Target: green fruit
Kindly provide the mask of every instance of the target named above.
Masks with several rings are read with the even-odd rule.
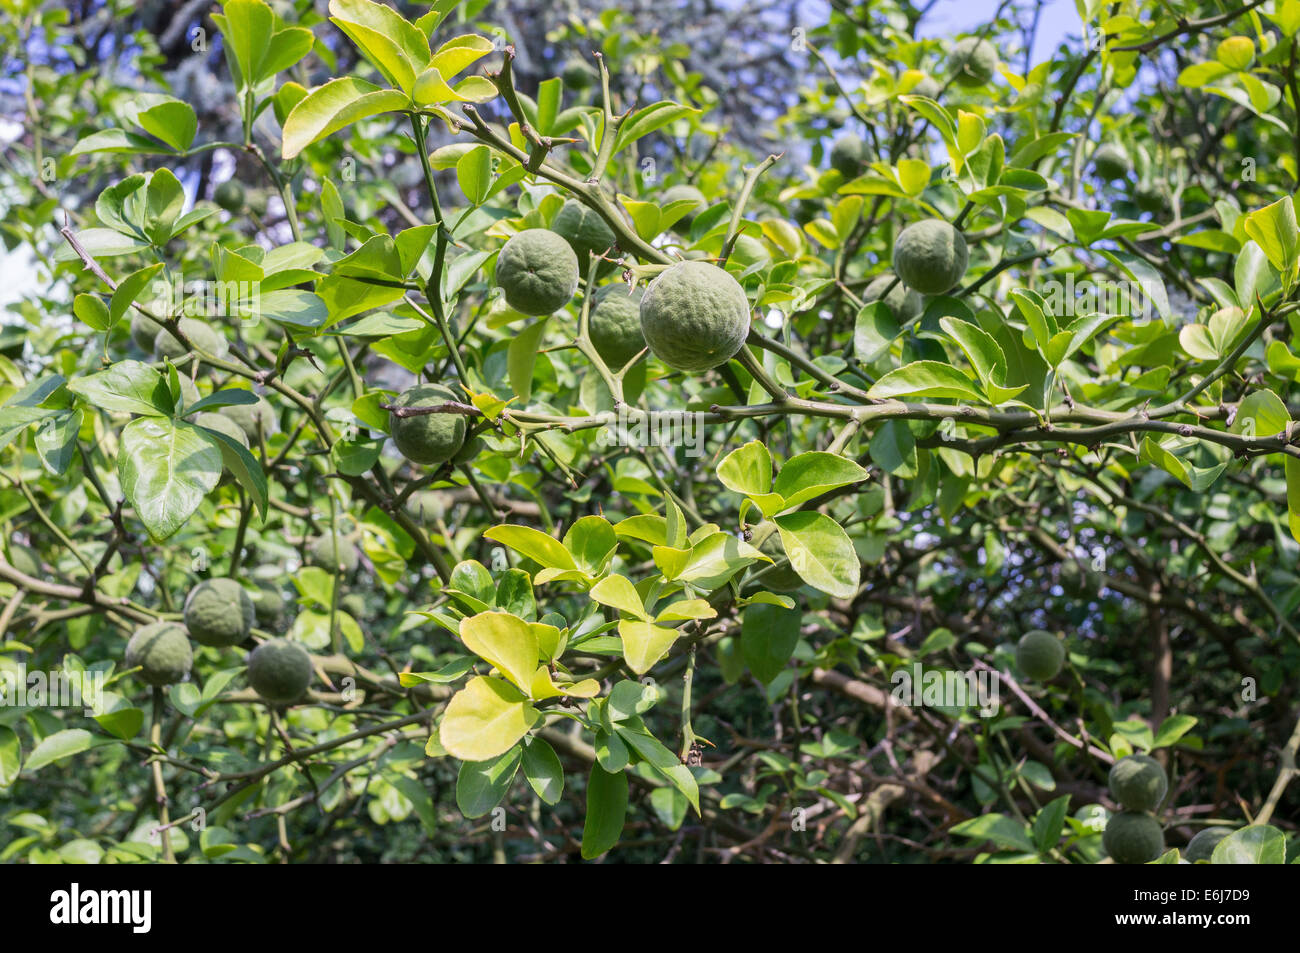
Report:
[[[938,219],[927,219],[909,225],[897,237],[893,251],[893,268],[907,287],[924,294],[941,294],[953,288],[964,276],[968,263],[968,249],[963,235],[948,222]]]
[[[42,574],[42,561],[36,550],[22,543],[11,541],[8,545],[7,559],[10,565],[19,572],[29,577],[40,578]]]
[[[640,322],[644,338],[657,357],[668,367],[687,373],[700,373],[725,363],[741,349],[750,329],[750,306],[744,291],[735,278],[717,266],[697,261],[683,261],[670,266],[649,284],[640,305]]]
[[[1016,666],[1026,676],[1037,681],[1047,681],[1053,678],[1060,672],[1065,660],[1065,649],[1061,641],[1050,633],[1040,630],[1031,630],[1023,635],[1018,643],[1016,651]]]
[[[921,296],[915,291],[909,289],[901,281],[895,282],[894,274],[886,273],[875,278],[864,290],[863,300],[868,303],[880,300],[883,294],[883,302],[894,319],[900,323],[913,319],[921,314],[923,307]],[[885,290],[892,282],[893,288],[885,295]]]
[[[137,311],[132,316],[130,323],[130,335],[134,343],[144,352],[151,354],[154,350],[154,342],[163,327],[160,323]]]
[[[213,197],[216,204],[227,211],[234,213],[241,211],[245,202],[245,194],[242,186],[236,179],[229,179],[217,185]]]
[[[907,95],[913,95],[920,96],[937,101],[942,91],[942,85],[935,79],[928,75],[923,75],[923,77],[918,81],[908,90]]]
[[[160,621],[145,626],[135,632],[128,642],[125,653],[125,664],[127,668],[140,668],[139,677],[152,686],[162,686],[180,682],[189,674],[192,663],[192,651],[186,629],[176,622]]]
[[[445,497],[438,491],[419,491],[408,497],[405,506],[407,513],[415,519],[421,522],[431,522],[443,517],[447,505]]]
[[[868,150],[864,141],[855,134],[846,134],[835,140],[830,151],[829,162],[831,168],[839,172],[846,179],[852,179],[861,175],[866,166],[868,158]]]
[[[998,52],[991,42],[974,37],[966,37],[953,44],[948,55],[948,68],[956,83],[964,87],[973,88],[984,85],[992,79],[998,64]]]
[[[238,582],[228,578],[216,578],[202,581],[190,591],[184,606],[184,621],[191,637],[202,646],[225,647],[239,644],[248,637],[254,618],[254,602]]]
[[[453,464],[459,465],[472,462],[483,452],[487,449],[487,445],[481,436],[477,436],[465,443],[452,459]]]
[[[501,249],[496,263],[496,280],[504,291],[507,304],[521,313],[536,316],[549,315],[564,306],[573,296],[579,281],[578,258],[563,237],[547,229],[527,229],[510,238]]]
[[[1143,864],[1157,859],[1164,851],[1164,838],[1160,824],[1150,814],[1122,812],[1111,816],[1103,835],[1103,844],[1110,857],[1118,864]]]
[[[693,202],[695,206],[675,223],[674,228],[684,229],[688,230],[698,213],[708,207],[708,200],[701,190],[692,185],[683,183],[672,186],[665,190],[660,199],[659,204],[664,207],[674,202],[687,201]]]
[[[344,574],[354,572],[358,565],[358,559],[354,545],[340,534],[334,539],[327,533],[311,539],[307,547],[308,560],[314,565],[330,570],[338,566]],[[334,548],[337,541],[337,554]]]
[[[1193,837],[1182,854],[1189,862],[1210,861],[1214,850],[1218,843],[1233,832],[1233,828],[1221,827],[1210,827],[1202,830]]]
[[[463,446],[466,429],[465,415],[457,413],[439,412],[405,417],[390,413],[390,433],[400,453],[407,459],[415,463],[427,465],[441,464],[452,458]],[[432,384],[420,384],[407,389],[393,401],[393,406],[399,408],[416,407],[433,407],[458,400],[455,394],[444,386]]]
[[[268,585],[260,585],[256,594],[251,597],[256,620],[262,626],[274,624],[281,618],[286,607],[286,600],[279,589]]]
[[[364,597],[358,593],[351,593],[340,599],[340,608],[345,611],[356,619],[362,619],[367,615],[367,611]]]
[[[210,325],[196,319],[186,317],[179,320],[179,328],[196,348],[210,355],[220,357],[227,352],[227,341],[220,331]],[[186,354],[188,350],[165,328],[161,328],[155,337],[153,347],[158,356],[175,360]]]
[[[1120,144],[1106,143],[1099,147],[1092,155],[1092,166],[1095,173],[1101,178],[1108,181],[1125,178],[1131,170],[1132,166],[1128,153]]]
[[[249,655],[247,671],[249,685],[265,700],[275,704],[289,704],[299,699],[306,690],[311,680],[313,671],[310,655],[299,643],[283,638],[275,638],[262,643]]]
[[[193,417],[193,423],[199,426],[222,433],[241,444],[245,449],[249,449],[249,441],[246,433],[227,417],[215,412],[202,412]]]
[[[1154,759],[1144,754],[1134,754],[1121,759],[1112,766],[1108,776],[1109,788],[1113,798],[1129,812],[1153,812],[1164,799],[1168,785],[1167,776],[1162,766]]]
[[[230,405],[220,408],[219,413],[234,423],[246,436],[250,444],[258,440],[258,429],[259,421],[264,435],[270,435],[275,430],[275,416],[270,404],[260,396],[255,404]]]
[[[640,323],[640,304],[645,291],[640,286],[630,291],[622,282],[601,287],[593,297],[593,307],[589,315],[589,334],[594,348],[607,365],[616,370],[621,368],[646,346]]]
[[[567,242],[577,257],[580,274],[586,274],[589,263],[589,254],[603,255],[616,244],[616,236],[609,226],[595,211],[575,200],[566,200],[551,225],[551,230]]]

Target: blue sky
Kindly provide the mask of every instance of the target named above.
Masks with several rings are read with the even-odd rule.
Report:
[[[998,0],[940,0],[921,22],[920,34],[929,37],[944,36],[959,32],[970,32],[988,22],[998,7]],[[1040,20],[1031,60],[1034,65],[1050,58],[1054,50],[1067,35],[1081,36],[1081,22],[1073,0],[1040,0]]]

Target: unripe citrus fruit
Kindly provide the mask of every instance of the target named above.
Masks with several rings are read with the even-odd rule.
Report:
[[[1189,862],[1210,861],[1214,850],[1218,843],[1233,832],[1233,829],[1225,827],[1210,827],[1200,831],[1191,839],[1184,852],[1184,856]]]
[[[750,308],[745,292],[736,279],[721,268],[701,261],[683,261],[670,266],[649,284],[640,305],[640,322],[644,338],[657,357],[668,367],[687,373],[700,373],[725,363],[740,350],[749,332]]]
[[[915,291],[908,288],[900,281],[895,282],[894,274],[886,273],[875,278],[865,289],[862,299],[867,303],[882,300],[893,318],[900,323],[910,320],[920,315],[923,308],[921,296]],[[886,295],[884,290],[892,284],[892,288]]]
[[[225,337],[212,326],[194,318],[180,318],[179,327],[181,331],[195,347],[208,354],[219,357],[224,355],[228,349]],[[154,350],[157,355],[175,360],[186,354],[188,350],[165,328],[160,328],[154,340]]]
[[[1249,37],[1237,35],[1223,40],[1217,47],[1216,56],[1220,63],[1232,70],[1243,71],[1249,69],[1255,58],[1255,44]]]
[[[1112,815],[1103,834],[1103,844],[1110,857],[1118,864],[1145,864],[1160,857],[1164,850],[1164,836],[1159,822],[1150,814],[1123,812]]]
[[[551,224],[551,230],[563,238],[570,246],[577,257],[580,275],[586,274],[589,262],[589,254],[603,255],[614,246],[616,239],[613,231],[598,213],[578,201],[570,199],[566,201]]]
[[[241,211],[245,202],[245,194],[242,186],[236,179],[229,179],[219,184],[214,191],[214,201],[220,207],[232,213]]]
[[[354,545],[340,534],[334,537],[326,533],[311,540],[307,547],[308,558],[311,563],[327,570],[332,570],[337,566],[346,574],[354,571],[359,563]],[[337,554],[334,548],[337,542]]]
[[[254,404],[227,405],[219,409],[219,413],[233,422],[246,436],[250,444],[258,440],[258,426],[260,422],[263,435],[269,436],[275,429],[275,416],[270,404],[262,397]]]
[[[593,307],[589,315],[589,334],[594,348],[607,365],[616,370],[622,367],[646,346],[640,323],[640,303],[644,295],[644,289],[640,287],[630,290],[622,282],[601,287],[593,297]]]
[[[867,147],[863,140],[855,134],[845,134],[834,141],[830,153],[829,162],[831,167],[840,173],[846,179],[853,179],[860,175],[866,166],[868,157]]]
[[[400,453],[412,462],[427,465],[440,464],[452,458],[462,448],[466,430],[465,416],[458,413],[439,412],[427,414],[402,417],[390,412],[390,433]],[[393,406],[399,408],[434,407],[459,400],[453,392],[440,385],[425,383],[408,388],[393,401]]]
[[[190,591],[184,606],[184,621],[190,635],[198,644],[214,647],[225,647],[239,644],[247,638],[254,620],[254,603],[239,583],[230,578],[216,578],[202,581]]]
[[[974,37],[965,37],[952,45],[948,57],[949,70],[957,84],[970,88],[982,86],[991,80],[998,65],[998,52],[991,42]]]
[[[938,81],[929,75],[918,70],[907,70],[900,79],[902,85],[907,86],[903,94],[921,96],[935,101],[941,93],[942,87]]]
[[[1126,177],[1131,169],[1131,161],[1126,150],[1120,145],[1112,143],[1106,143],[1099,147],[1092,156],[1092,165],[1094,170],[1099,177],[1108,181]]]
[[[201,427],[219,432],[238,442],[247,449],[249,445],[248,437],[236,424],[227,417],[214,412],[201,412],[193,417],[193,423]]]
[[[897,237],[893,251],[893,268],[907,287],[924,294],[941,294],[953,288],[964,276],[968,263],[968,249],[963,235],[948,222],[938,219],[927,219],[908,225]]]
[[[565,305],[573,296],[579,281],[579,265],[577,257],[564,238],[552,231],[544,229],[527,229],[516,234],[505,243],[499,254],[496,266],[496,280],[504,290],[507,303],[521,313],[536,316],[549,315]]]
[[[1018,669],[1028,677],[1037,681],[1047,681],[1053,678],[1061,671],[1065,658],[1065,649],[1060,640],[1050,633],[1042,630],[1031,630],[1023,635],[1018,643],[1016,651],[1016,664]]]
[[[750,234],[741,234],[737,238],[732,250],[729,260],[737,263],[746,268],[754,264],[771,260],[771,253],[766,244],[760,239]]]
[[[1168,784],[1165,770],[1155,759],[1143,754],[1134,754],[1123,758],[1116,762],[1109,771],[1108,780],[1109,788],[1113,798],[1127,810],[1134,812],[1154,811],[1165,797]]]
[[[192,651],[186,629],[176,622],[160,621],[145,626],[135,632],[128,642],[125,653],[126,668],[139,668],[139,677],[151,686],[162,686],[180,682],[188,675],[192,664]]]
[[[286,606],[286,602],[283,595],[279,589],[269,585],[264,584],[259,586],[256,594],[251,597],[255,615],[257,622],[264,626],[276,623],[281,617]]]
[[[262,643],[249,655],[247,671],[249,685],[265,700],[275,704],[289,704],[299,699],[307,689],[312,677],[312,662],[309,654],[299,643],[283,638],[275,638]]]
[[[136,311],[132,316],[130,323],[130,335],[134,343],[143,351],[151,354],[154,350],[154,342],[158,334],[163,328],[161,324],[146,315]]]
[[[408,497],[404,507],[407,513],[415,519],[421,522],[430,522],[440,519],[444,516],[448,503],[444,495],[438,491],[419,491]]]
[[[701,190],[692,185],[683,183],[672,186],[665,190],[658,203],[665,207],[674,202],[689,201],[694,202],[694,207],[679,219],[674,227],[680,226],[685,229],[689,229],[696,215],[708,206],[708,200]]]

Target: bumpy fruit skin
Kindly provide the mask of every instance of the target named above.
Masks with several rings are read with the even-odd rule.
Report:
[[[227,578],[204,580],[190,591],[184,606],[184,621],[190,635],[199,644],[212,647],[226,647],[239,644],[247,638],[254,620],[254,605],[252,599],[237,581]]]
[[[1065,650],[1060,640],[1050,633],[1040,630],[1031,630],[1023,635],[1017,644],[1016,655],[1016,667],[1028,677],[1037,681],[1047,681],[1053,678],[1060,672],[1065,660]]]
[[[258,424],[260,420],[263,434],[270,435],[275,430],[275,418],[269,403],[262,397],[254,404],[230,405],[220,408],[219,413],[231,421],[241,429],[251,444],[258,439]]]
[[[860,175],[865,167],[867,159],[867,147],[863,140],[855,134],[846,134],[835,139],[830,151],[829,162],[831,168],[839,172],[846,179],[853,179]]]
[[[193,423],[201,427],[220,432],[241,444],[245,449],[249,448],[248,436],[230,419],[220,414],[213,412],[202,412],[193,417]]]
[[[1161,765],[1154,759],[1146,755],[1136,754],[1122,758],[1113,765],[1108,776],[1109,788],[1113,798],[1129,812],[1153,812],[1165,797],[1168,785],[1166,773]]]
[[[522,313],[535,316],[549,315],[565,305],[573,296],[579,281],[578,258],[564,238],[552,231],[544,229],[527,229],[516,234],[507,241],[499,254],[496,266],[496,278],[510,307]]]
[[[1224,827],[1204,828],[1192,838],[1182,855],[1191,863],[1202,861],[1209,862],[1218,843],[1234,831],[1233,829]]]
[[[161,621],[147,625],[136,631],[128,642],[125,653],[125,664],[127,668],[139,668],[138,676],[147,683],[158,687],[180,682],[189,674],[192,663],[192,651],[186,629],[176,622]]]
[[[464,415],[456,413],[435,413],[405,417],[390,413],[390,432],[399,451],[407,459],[417,464],[430,465],[441,464],[452,458],[461,448],[465,439],[466,424]],[[396,408],[436,406],[458,400],[455,394],[443,386],[432,384],[420,384],[407,389],[392,402]]]
[[[953,44],[948,57],[949,70],[957,84],[969,88],[976,88],[984,85],[992,79],[999,61],[997,50],[990,42],[974,37],[966,37]]]
[[[1125,178],[1131,169],[1131,161],[1126,150],[1122,146],[1111,143],[1106,143],[1099,147],[1092,156],[1092,166],[1098,176],[1108,181]]]
[[[956,285],[964,276],[968,263],[968,249],[963,235],[949,223],[939,219],[927,219],[909,225],[898,235],[893,250],[893,268],[907,287],[923,294],[942,294]]]
[[[258,623],[264,626],[275,624],[282,617],[286,604],[284,597],[279,589],[266,585],[260,585],[256,595],[251,596],[255,617]]]
[[[247,671],[249,685],[265,700],[274,704],[289,704],[298,700],[306,690],[312,678],[312,665],[309,653],[299,644],[284,638],[275,638],[261,644],[249,656]]]
[[[629,289],[621,283],[601,287],[593,296],[593,307],[589,315],[589,332],[591,341],[597,352],[607,365],[616,370],[621,368],[646,346],[640,323],[640,304],[644,294],[644,288]]]
[[[649,284],[640,305],[640,320],[643,336],[653,352],[668,367],[686,373],[701,373],[729,361],[742,347],[750,329],[750,307],[744,291],[736,279],[719,267],[700,261],[682,261],[670,266]]]
[[[694,207],[683,216],[675,223],[674,228],[689,229],[696,215],[708,206],[708,200],[701,190],[692,185],[683,183],[672,186],[665,190],[658,203],[665,207],[673,202],[690,201],[695,203]]]
[[[216,204],[227,211],[234,213],[241,211],[245,202],[245,195],[243,187],[237,180],[229,179],[219,184],[215,189],[213,198]]]
[[[1103,846],[1116,864],[1144,864],[1159,858],[1164,850],[1164,836],[1159,822],[1149,814],[1124,812],[1112,815],[1103,834]]]
[[[134,312],[130,322],[130,335],[134,343],[144,352],[151,354],[154,350],[154,342],[162,328],[161,324],[149,317],[139,312]]]
[[[616,243],[616,236],[603,219],[594,211],[581,203],[571,199],[566,201],[551,224],[551,230],[562,237],[570,246],[577,257],[580,274],[585,274],[589,261],[589,254],[602,255]]]
[[[922,298],[917,292],[906,287],[901,281],[895,283],[895,275],[886,273],[875,278],[864,290],[863,300],[869,303],[882,299],[894,319],[900,323],[915,318],[921,314],[923,306]],[[885,296],[885,289],[894,283],[893,288]]]
[[[212,326],[194,318],[186,318],[180,319],[179,328],[195,346],[206,353],[216,356],[223,356],[227,350],[227,343],[224,336]],[[185,348],[166,328],[160,328],[154,340],[153,349],[158,356],[176,360],[188,352]]]
[[[333,570],[336,565],[340,566],[345,574],[355,571],[358,564],[358,559],[354,545],[340,535],[337,539],[337,563],[335,557],[334,542],[328,532],[311,540],[306,550],[310,563],[328,570]]]

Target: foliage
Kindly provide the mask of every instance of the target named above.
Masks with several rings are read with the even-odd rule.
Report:
[[[1127,861],[1180,849],[1210,821],[1235,829],[1206,852],[1214,864],[1294,861],[1300,514],[1298,157],[1297,0],[1243,5],[1079,2],[1086,38],[1033,65],[1014,9],[954,45],[918,35],[919,10],[893,3],[838,4],[825,24],[780,26],[782,54],[803,57],[803,89],[768,124],[784,156],[755,154],[721,129],[747,115],[692,51],[643,29],[640,5],[573,20],[552,38],[565,76],[536,80],[482,1],[403,5],[331,0],[327,21],[306,4],[227,0],[192,52],[223,70],[233,131],[214,132],[190,98],[165,89],[156,41],[137,33],[132,82],[53,55],[89,28],[55,5],[6,0],[4,74],[24,91],[4,157],[5,246],[35,253],[40,287],[13,307],[0,346],[1,673],[48,673],[103,688],[83,707],[0,682],[0,859],[35,862],[118,861],[706,859],[1099,863],[1106,830]],[[615,368],[590,335],[595,295],[711,268],[751,316],[720,366],[696,327],[709,287],[678,295],[645,326],[650,348]],[[139,631],[176,633],[191,589],[216,578],[244,585],[258,619],[239,646],[170,644],[154,673],[126,645]],[[519,312],[504,301],[498,254],[515,235],[557,227],[570,237],[523,270],[554,266],[563,295]],[[928,221],[953,268],[914,311],[891,269],[897,235]],[[1106,786],[1109,767],[1134,752],[1153,756],[1169,785],[1149,814],[1123,814]],[[1016,643],[1034,629],[1047,654],[1022,683]],[[433,418],[414,451],[407,460],[389,441],[395,427]],[[215,157],[240,170],[239,190],[211,181]],[[853,163],[829,155],[838,136],[857,136]],[[587,253],[572,284],[570,243]],[[418,180],[388,174],[413,158]]]

